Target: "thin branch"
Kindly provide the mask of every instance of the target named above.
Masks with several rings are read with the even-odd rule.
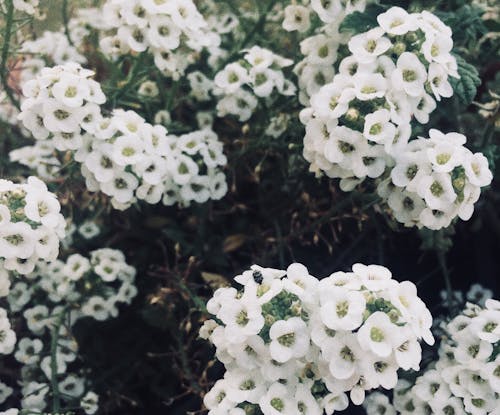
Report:
[[[13,29],[13,17],[14,11],[13,0],[6,0],[6,6],[5,27],[3,35],[3,44],[1,53],[0,72],[0,79],[3,87],[8,97],[14,106],[18,109],[20,108],[19,100],[13,94],[12,90],[8,84],[8,75],[7,61],[9,57],[9,53],[11,37]]]

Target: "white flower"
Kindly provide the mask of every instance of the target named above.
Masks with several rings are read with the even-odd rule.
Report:
[[[383,357],[387,357],[391,355],[396,342],[397,341],[394,335],[394,333],[397,328],[391,321],[387,314],[378,311],[370,315],[360,328],[357,335],[359,343],[364,350],[370,350],[378,356]]]
[[[393,142],[396,132],[396,128],[394,124],[390,123],[391,115],[389,111],[385,109],[380,109],[366,116],[365,121],[363,134],[368,140],[379,143]]]
[[[403,35],[410,31],[413,31],[417,29],[417,23],[416,18],[414,14],[408,14],[404,9],[394,6],[396,7],[392,7],[384,13],[377,16],[377,21],[382,29],[386,32],[393,35]]]
[[[81,399],[80,404],[83,409],[87,415],[92,415],[96,413],[98,409],[98,403],[99,399],[97,394],[91,391],[88,391]]]
[[[62,104],[68,107],[77,108],[82,106],[85,100],[90,99],[90,88],[88,84],[82,81],[80,77],[71,74],[63,73],[58,81],[52,85],[51,91],[53,96]]]
[[[293,397],[293,392],[288,388],[279,382],[275,382],[269,387],[267,393],[259,400],[260,407],[264,415],[291,415],[297,413],[297,403]]]
[[[227,301],[221,308],[217,315],[226,326],[226,336],[230,342],[237,343],[245,340],[246,337],[253,335],[258,334],[264,325],[264,319],[261,313],[261,309],[256,300],[248,297],[243,297],[242,299],[238,300]]]
[[[31,257],[35,248],[35,244],[34,233],[31,227],[27,223],[21,222],[14,223],[10,223],[0,226],[0,251],[6,259],[15,258],[27,259]]]
[[[14,348],[16,341],[16,334],[11,328],[9,321],[6,316],[6,313],[4,309],[0,309],[3,315],[0,316],[0,354],[11,354]]]
[[[333,287],[328,290],[328,296],[326,301],[322,303],[320,310],[321,320],[327,327],[333,330],[353,330],[360,326],[363,320],[363,313],[365,309],[366,302],[364,297],[359,291],[348,291],[339,287]]]
[[[474,185],[482,187],[487,186],[491,183],[493,175],[489,169],[488,164],[488,159],[481,153],[473,153],[467,152],[465,155],[464,166],[465,172],[469,181]]]
[[[82,306],[81,310],[84,315],[92,317],[97,320],[101,321],[106,320],[109,316],[111,312],[110,305],[103,297],[97,296],[93,296]]]
[[[76,281],[82,278],[86,272],[87,272],[91,269],[90,261],[86,258],[79,254],[74,254],[67,257],[66,264],[63,269],[64,274],[71,280]]]
[[[427,155],[433,166],[433,171],[440,173],[449,173],[456,167],[464,163],[465,152],[463,147],[444,142],[445,143],[440,143],[433,147],[427,149]]]
[[[366,101],[371,100],[375,98],[379,98],[383,97],[386,93],[387,87],[387,81],[382,75],[378,73],[374,74],[365,74],[361,73],[357,74],[353,77],[353,82],[356,96],[359,100]],[[395,70],[393,74],[396,72]]]
[[[427,79],[427,73],[424,66],[415,54],[408,52],[403,52],[399,57],[396,64],[396,69],[392,72],[391,81],[393,86],[397,89],[402,89],[409,95],[413,97],[421,97],[424,92],[424,84]]]
[[[142,141],[133,136],[124,135],[117,138],[113,145],[113,150],[111,156],[113,162],[120,166],[131,165],[136,164],[143,160],[144,157],[143,152],[143,145]]]
[[[265,382],[260,372],[261,371],[250,371],[237,369],[235,370],[226,372],[224,377],[228,384],[227,391],[228,397],[232,402],[239,403],[246,401],[252,403],[257,404],[262,396],[265,392]]]
[[[278,362],[283,363],[293,358],[298,358],[305,355],[309,347],[309,337],[306,325],[302,319],[298,317],[293,317],[287,320],[280,320],[276,322],[271,326],[269,334],[271,339],[270,348],[271,357]]]
[[[384,30],[380,28],[376,28],[369,31],[352,37],[348,44],[350,52],[357,58],[360,63],[370,63],[374,61],[376,57],[386,52],[392,45],[390,40],[384,36]]]
[[[427,206],[434,210],[447,210],[452,203],[456,200],[457,196],[453,188],[450,175],[443,173],[432,173],[434,174],[422,178],[418,184],[417,191],[420,196],[425,199]]]
[[[363,359],[363,351],[358,343],[355,335],[350,333],[347,333],[336,335],[328,346],[325,357],[329,362],[329,368],[331,375],[337,379],[343,380],[357,375],[358,365]]]
[[[310,10],[306,7],[298,5],[289,5],[285,8],[284,13],[285,17],[282,24],[283,28],[287,31],[292,31],[305,32],[309,29],[310,25]]]
[[[217,381],[209,392],[204,396],[203,403],[209,410],[212,409],[228,410],[236,406],[234,402],[230,400],[228,394],[229,387],[229,383],[226,379],[222,379]]]
[[[238,63],[231,63],[226,66],[223,70],[216,74],[214,81],[216,86],[221,89],[227,94],[235,93],[242,85],[250,81],[248,71]]]

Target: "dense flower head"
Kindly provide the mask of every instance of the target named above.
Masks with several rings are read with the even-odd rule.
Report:
[[[155,64],[159,70],[177,80],[182,74],[191,59],[192,51],[200,51],[204,46],[217,45],[220,41],[219,36],[208,30],[207,23],[192,0],[164,1],[140,0],[108,0],[102,7],[102,21],[99,28],[108,33],[100,42],[101,50],[113,58],[124,54],[148,51],[153,55]]]
[[[1,295],[6,295],[11,318],[16,321],[16,331],[22,332],[15,348],[14,359],[22,365],[20,383],[22,408],[28,411],[43,411],[47,406],[51,383],[54,377],[53,371],[56,367],[55,376],[62,399],[68,404],[81,406],[85,413],[89,415],[96,413],[98,406],[98,396],[90,388],[85,369],[78,368],[78,344],[71,332],[72,327],[83,317],[90,317],[102,321],[118,316],[118,305],[130,303],[137,293],[135,282],[136,269],[127,264],[124,254],[118,250],[107,248],[101,248],[90,252],[88,257],[75,253],[68,256],[65,261],[56,260],[48,264],[39,260],[33,272],[17,277],[16,282]],[[0,321],[2,336],[0,343],[0,353],[12,353],[16,340],[16,333],[12,331],[4,310],[0,308]],[[12,393],[13,389],[4,385],[7,396]],[[53,337],[57,335],[57,345],[54,350]]]
[[[404,151],[411,135],[410,121],[414,118],[421,123],[427,123],[431,112],[437,107],[434,100],[452,96],[453,91],[448,80],[449,76],[458,77],[456,60],[450,52],[452,47],[451,30],[436,17],[428,12],[409,14],[397,6],[378,16],[379,26],[351,38],[347,44],[351,54],[340,62],[337,73],[331,82],[326,82],[311,96],[310,107],[303,111],[302,119],[306,126],[306,136],[304,140],[304,156],[311,164],[311,170],[316,172],[323,171],[329,176],[359,182],[367,177],[376,178],[383,174],[389,159]]]
[[[186,206],[193,202],[202,203],[210,199],[221,199],[227,191],[226,177],[221,169],[226,163],[223,147],[216,134],[211,129],[203,129],[179,136],[169,135],[163,125],[151,125],[136,113],[132,111],[115,110],[111,117],[102,119],[95,132],[95,136],[87,139],[75,154],[75,159],[82,164],[82,173],[86,179],[88,189],[92,191],[101,191],[110,196],[114,207],[118,209],[125,209],[138,199],[154,204],[161,200],[165,205],[181,204]]]
[[[345,409],[348,403],[346,392],[350,392],[351,400],[358,405],[364,401],[365,391],[381,386],[390,390],[397,384],[397,369],[419,369],[421,350],[418,340],[422,338],[429,344],[435,342],[430,332],[432,318],[424,303],[418,298],[415,285],[408,281],[397,283],[387,268],[376,265],[355,264],[350,272],[337,272],[322,280],[310,275],[306,267],[296,263],[283,270],[263,268],[256,265],[234,278],[244,289],[219,288],[207,305],[208,312],[214,315],[214,319],[206,321],[199,334],[215,345],[217,358],[227,367],[224,378],[216,382],[204,401],[211,415],[237,408],[247,410],[260,408],[264,415],[303,412],[317,414]]]
[[[254,46],[246,51],[243,60],[227,64],[224,68],[215,75],[213,83],[213,94],[219,98],[216,109],[218,116],[224,116],[228,114],[236,115],[240,121],[247,121],[252,115],[258,103],[258,98],[269,98],[274,91],[281,95],[290,96],[295,95],[296,87],[290,80],[286,79],[282,69],[291,65],[293,61],[276,54],[269,50],[258,46]],[[202,86],[212,85],[205,82]]]
[[[464,414],[483,415],[497,413],[500,402],[500,360],[498,353],[500,342],[500,301],[488,299],[484,307],[468,303],[464,311],[443,326],[444,332],[439,350],[439,358],[428,366],[423,373],[412,382],[401,379],[395,389],[392,405],[387,400],[379,396],[373,399],[382,402],[389,412],[407,415],[420,413],[437,414]]]
[[[135,286],[136,269],[127,264],[123,253],[118,250],[107,248],[102,248],[90,252],[89,258],[77,253],[69,255],[65,261],[57,260],[49,264],[38,262],[34,271],[19,279],[14,283],[8,296],[9,305],[11,310],[31,314],[34,310],[29,307],[33,300],[37,298],[43,293],[43,297],[47,299],[42,305],[48,314],[47,305],[54,307],[58,305],[71,304],[72,311],[71,320],[73,325],[80,317],[89,316],[101,321],[118,316],[118,304],[129,304],[138,292]],[[28,327],[35,334],[43,332],[50,327],[50,322],[34,318],[32,323],[28,322]]]
[[[7,180],[0,180],[0,254],[1,268],[16,271],[22,275],[31,272],[39,259],[46,261],[53,261],[57,258],[59,251],[59,241],[64,235],[65,223],[64,218],[60,212],[60,205],[55,195],[47,190],[47,186],[40,180],[33,176],[27,179],[26,183],[16,184]]]
[[[95,72],[82,68],[78,63],[67,63],[59,66],[43,68],[37,77],[23,84],[23,94],[26,99],[23,101],[19,117],[25,128],[31,132],[34,138],[41,140],[52,139],[56,148],[62,151],[78,148],[86,134],[93,134],[96,123],[100,117],[100,105],[104,103],[106,99],[98,82],[91,79]]]
[[[395,218],[406,226],[424,226],[431,229],[438,229],[449,226],[452,220],[457,216],[466,221],[472,216],[475,204],[479,198],[481,187],[489,185],[492,179],[492,174],[488,166],[488,161],[482,153],[473,153],[464,146],[466,139],[462,134],[456,133],[445,134],[432,128],[429,133],[430,138],[420,138],[410,142],[406,149],[397,155],[394,159],[395,164],[390,173],[390,186],[381,185],[378,190],[386,200]]]

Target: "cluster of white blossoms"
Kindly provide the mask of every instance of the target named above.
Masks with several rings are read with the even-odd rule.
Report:
[[[327,27],[330,25],[336,25],[343,20],[345,16],[356,11],[364,11],[369,0],[352,0],[348,1],[336,0],[327,1],[321,0],[304,0],[300,1],[294,1],[285,7],[284,12],[284,18],[281,26],[288,32],[297,31],[302,33],[308,31],[311,26],[311,12],[314,12]]]
[[[0,296],[6,296],[12,319],[16,321],[16,329],[22,333],[15,349],[14,358],[22,365],[20,386],[22,398],[21,403],[23,409],[38,412],[46,410],[51,389],[52,373],[54,366],[57,370],[58,387],[61,397],[69,407],[79,406],[89,415],[96,413],[98,406],[98,396],[89,389],[91,383],[86,379],[85,370],[78,369],[78,345],[71,333],[71,329],[80,318],[89,317],[102,321],[118,316],[119,304],[129,304],[137,293],[134,281],[136,272],[135,268],[127,264],[122,251],[106,248],[91,251],[88,258],[77,253],[69,256],[65,261],[56,260],[48,264],[39,260],[33,273],[18,277],[10,289],[7,272],[2,270],[0,282]],[[0,322],[2,335],[0,341],[0,353],[13,353],[16,334],[11,329],[4,310],[0,308]],[[53,352],[52,339],[57,328],[57,349]],[[14,391],[11,387],[5,387],[4,400]]]
[[[106,99],[98,82],[90,78],[95,72],[82,68],[78,63],[68,63],[50,68],[43,68],[38,76],[22,85],[25,98],[22,103],[21,110],[19,117],[25,127],[30,131],[34,138],[41,140],[51,139],[55,148],[62,151],[78,149],[82,144],[83,138],[87,133],[92,134],[96,127],[96,122],[101,117],[100,106]]]
[[[136,113],[132,111],[115,110],[112,116],[104,119],[99,123],[94,136],[85,140],[83,144],[75,154],[75,160],[82,163],[82,173],[86,179],[87,188],[92,191],[100,191],[112,197],[113,206],[118,209],[125,209],[138,199],[154,204],[161,200],[166,206],[176,203],[186,206],[193,202],[202,203],[210,199],[221,199],[227,191],[226,177],[221,168],[227,161],[223,151],[223,146],[214,132],[208,129],[193,132],[179,136],[169,135],[162,125],[151,125]]]
[[[109,0],[102,6],[102,20],[106,26],[99,28],[111,33],[101,39],[100,46],[103,52],[112,57],[117,57],[125,54],[149,51],[154,57],[154,62],[157,68],[168,76],[177,79],[183,74],[188,64],[192,62],[192,51],[199,51],[204,47],[219,43],[220,38],[207,30],[207,23],[197,9],[195,3],[191,0],[163,1],[141,0],[134,1],[124,0]]]
[[[9,154],[9,158],[11,162],[16,162],[28,167],[36,172],[36,176],[42,179],[47,180],[54,179],[58,170],[60,169],[61,163],[54,153],[55,149],[52,140],[37,140],[34,145],[26,146],[14,149]]]
[[[23,274],[31,272],[39,259],[46,261],[52,261],[57,258],[59,251],[59,240],[64,237],[65,221],[60,211],[61,207],[55,195],[47,190],[47,186],[41,180],[32,176],[27,179],[26,183],[16,184],[7,180],[0,179],[0,267]]]
[[[41,56],[45,59],[56,65],[61,65],[67,62],[74,62],[84,64],[87,60],[85,56],[80,53],[76,47],[70,44],[68,38],[62,29],[58,32],[44,31],[42,35],[37,37],[36,39],[24,41],[19,52],[29,55]],[[86,35],[85,31],[83,34],[78,35],[78,43],[81,43],[82,40],[80,36]],[[25,61],[23,63],[23,69],[27,66],[33,66]],[[77,37],[76,35],[71,37],[72,39]],[[77,34],[75,30],[72,34]]]
[[[294,71],[298,78],[299,92],[299,100],[301,104],[306,106],[310,105],[310,97],[317,93],[322,86],[331,82],[335,74],[334,64],[337,60],[339,46],[347,43],[350,38],[348,34],[339,32],[339,25],[347,15],[357,11],[364,12],[368,0],[357,0],[345,2],[339,0],[327,1],[316,0],[310,1],[306,0],[302,2],[294,2],[286,6],[283,12],[284,16],[282,24],[283,28],[288,31],[308,32],[311,26],[312,12],[318,16],[322,24],[314,33],[300,42],[300,49],[304,58],[294,66]]]
[[[52,372],[52,359],[50,330],[45,330],[40,323],[38,329],[27,335],[19,340],[14,355],[15,360],[22,366],[20,380],[17,386],[21,393],[21,408],[30,413],[40,413],[48,408],[48,403],[50,399]],[[78,362],[78,345],[75,339],[63,324],[59,327],[57,347],[55,352],[56,374],[61,400],[68,406],[75,406],[80,408],[88,415],[96,414],[98,407],[98,395],[89,389],[91,385],[85,375],[84,371],[73,368],[74,363]],[[30,330],[37,324],[32,320],[40,316],[45,325],[50,324],[55,325],[62,310],[61,308],[54,308],[51,315],[33,314],[26,315],[25,320]],[[13,388],[9,388],[9,395],[13,393]]]
[[[436,130],[430,131],[431,139],[410,140],[412,117],[421,123],[428,123],[430,112],[436,108],[435,100],[454,94],[447,77],[458,77],[456,60],[450,53],[452,46],[451,29],[429,12],[409,14],[399,7],[393,7],[377,17],[379,26],[367,32],[352,37],[347,45],[351,54],[340,62],[338,72],[331,83],[324,84],[311,98],[310,106],[301,112],[301,120],[306,126],[303,156],[311,163],[310,170],[317,174],[324,173],[329,177],[341,179],[340,187],[347,192],[367,178],[391,177],[379,186],[379,192],[387,201],[398,221],[407,225],[437,229],[448,226],[455,217],[469,219],[482,187],[490,184],[491,176],[486,158],[480,153],[473,154],[464,147],[466,137],[457,133],[444,134]]]
[[[401,8],[394,7],[377,17],[380,26],[351,38],[348,44],[351,54],[340,62],[338,72],[330,83],[325,84],[311,98],[310,107],[303,110],[302,118],[306,126],[306,136],[304,140],[304,155],[311,164],[311,170],[319,172],[321,170],[331,177],[363,179],[367,177],[375,178],[381,176],[385,170],[386,159],[399,153],[407,144],[411,134],[410,122],[413,116],[421,123],[428,122],[428,115],[436,106],[435,101],[426,91],[432,92],[438,100],[442,96],[451,96],[453,92],[448,80],[449,75],[458,76],[456,60],[450,53],[452,45],[451,30],[436,17],[428,12],[409,14]]]
[[[12,4],[15,10],[31,15],[37,18],[41,19],[42,17],[39,7],[39,0],[12,0]],[[0,5],[5,9],[6,6],[4,1],[0,1]]]
[[[292,60],[284,58],[264,48],[257,46],[247,49],[242,61],[230,63],[215,75],[213,94],[220,97],[216,108],[218,116],[222,117],[228,114],[236,115],[240,121],[245,121],[250,118],[258,103],[256,96],[260,98],[269,98],[275,89],[280,95],[293,96],[296,92],[296,87],[290,80],[286,79],[282,69],[293,64]],[[242,88],[247,85],[252,92]]]
[[[431,314],[418,296],[415,285],[408,281],[400,283],[393,279],[390,271],[382,266],[354,264],[351,272],[337,272],[321,281],[310,275],[306,267],[300,264],[291,264],[286,271],[264,268],[255,265],[234,279],[244,287],[239,291],[234,288],[219,288],[207,305],[207,310],[216,317],[204,323],[199,336],[210,340],[216,346],[216,356],[226,367],[225,377],[217,382],[203,400],[210,414],[229,413],[242,414],[258,408],[266,415],[305,413],[318,415],[344,409],[348,406],[347,391],[355,404],[362,404],[366,391],[381,386],[387,389],[393,389],[397,382],[397,369],[419,369],[421,350],[418,340],[422,338],[431,345],[434,341],[430,329],[432,322]]]
[[[16,342],[16,333],[12,330],[10,322],[7,316],[7,312],[4,308],[0,308],[0,354],[9,354],[13,352]],[[1,292],[0,296],[3,296],[4,292]],[[2,280],[4,279],[2,276]]]
[[[203,129],[179,136],[169,135],[163,125],[151,125],[133,111],[115,110],[110,117],[103,116],[99,105],[106,101],[98,82],[88,78],[94,73],[72,63],[43,69],[40,75],[24,84],[23,89],[26,98],[22,104],[22,110],[19,116],[25,126],[39,142],[34,146],[17,149],[10,154],[11,160],[36,168],[42,177],[50,177],[61,164],[53,153],[54,149],[64,152],[72,150],[74,159],[81,164],[81,170],[90,191],[101,191],[110,197],[114,208],[126,209],[138,199],[154,204],[162,200],[167,206],[176,203],[186,206],[193,202],[202,203],[210,199],[221,199],[227,191],[226,177],[222,170],[227,161],[223,151],[223,145],[211,129]]]
[[[461,134],[453,133],[444,134],[432,128],[429,133],[430,138],[420,138],[412,141],[394,158],[395,164],[390,173],[389,185],[384,181],[379,187],[379,194],[387,200],[395,218],[406,226],[424,226],[431,229],[438,229],[449,226],[452,220],[457,216],[466,221],[473,215],[474,205],[480,195],[480,188],[489,185],[492,180],[492,174],[488,166],[488,161],[482,153],[473,153],[465,147],[466,137]]]
[[[500,407],[500,357],[498,353],[500,346],[500,301],[488,299],[484,307],[469,303],[464,311],[444,326],[445,332],[439,351],[439,359],[433,363],[412,383],[406,380],[400,380],[394,391],[392,406],[386,398],[376,397],[377,401],[385,408],[388,415],[398,413],[405,415],[426,413],[431,414],[478,415],[497,414]]]
[[[118,315],[118,304],[129,304],[137,293],[134,281],[136,272],[135,268],[127,264],[123,253],[117,249],[103,248],[90,252],[90,258],[77,254],[71,254],[65,261],[57,260],[48,264],[40,262],[33,272],[19,279],[12,287],[8,296],[9,308],[16,312],[23,311],[25,317],[36,315],[33,319],[37,324],[27,327],[35,333],[46,328],[50,328],[50,321],[42,321],[50,315],[50,307],[58,305],[71,304],[71,324],[75,323],[80,317],[89,316],[97,320],[102,321]],[[43,297],[47,299],[46,304],[38,305],[33,308],[27,308],[32,304],[32,300],[43,293]]]

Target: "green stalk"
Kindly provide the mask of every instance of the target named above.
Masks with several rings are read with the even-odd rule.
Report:
[[[64,27],[64,31],[70,45],[74,47],[74,44],[72,40],[70,35],[68,23],[69,23],[68,8],[68,2],[67,0],[63,0],[62,11],[62,15]]]
[[[446,261],[445,254],[441,249],[437,253],[438,261],[442,271],[444,277],[447,295],[447,307],[451,315],[453,315],[454,309],[452,302],[453,291],[452,288],[450,276]]]
[[[3,35],[3,44],[1,53],[0,72],[0,79],[3,87],[8,97],[12,103],[16,108],[20,109],[19,101],[14,95],[8,83],[7,62],[9,55],[10,44],[13,27],[13,15],[14,11],[13,0],[6,0],[5,3],[7,9],[5,16],[5,29]]]
[[[51,386],[53,398],[52,405],[52,410],[54,413],[58,413],[61,407],[59,387],[57,377],[57,350],[59,338],[59,332],[62,325],[64,321],[66,314],[66,309],[63,309],[60,314],[57,318],[56,322],[51,332]]]

